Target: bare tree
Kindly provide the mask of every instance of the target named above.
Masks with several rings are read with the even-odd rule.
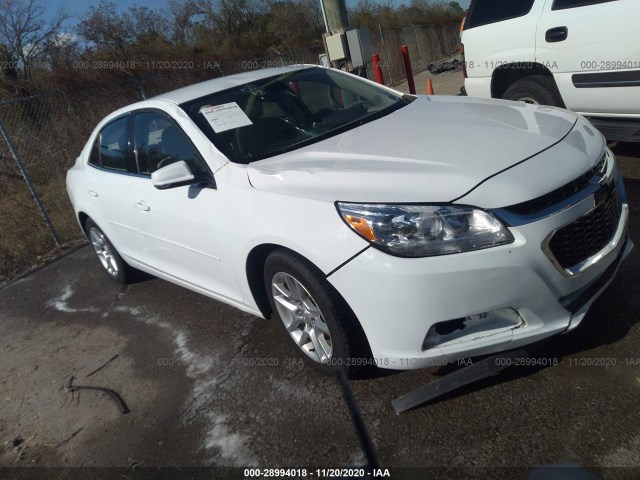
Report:
[[[132,46],[135,41],[136,35],[134,22],[130,16],[124,15],[120,15],[117,10],[115,3],[103,1],[96,6],[90,7],[76,27],[76,32],[89,43],[94,45],[99,50],[112,52],[116,55],[118,60],[130,60]]]
[[[243,33],[250,29],[256,14],[255,6],[251,0],[219,0],[218,5],[219,12],[217,18],[218,28],[226,35],[234,35]]]
[[[92,6],[81,18],[79,23],[76,27],[76,33],[85,40],[87,47],[83,53],[95,59],[110,60],[121,62],[125,62],[145,60],[157,60],[170,58],[173,54],[170,41],[168,36],[171,30],[171,19],[164,10],[150,8],[142,6],[131,6],[128,10],[120,12],[114,2],[101,1],[97,6]]]
[[[279,50],[288,50],[304,48],[313,43],[320,42],[323,29],[323,23],[318,1],[313,0],[266,0],[264,5],[268,8],[266,14],[268,18],[266,29],[270,35],[270,39],[273,44],[269,46]]]
[[[453,12],[457,14],[461,14],[465,11],[457,1],[452,1],[448,3],[448,8],[452,10]]]
[[[197,25],[212,8],[211,4],[205,0],[189,0],[185,1],[173,0],[169,0],[166,15],[169,27],[169,37],[174,45],[186,44],[195,42],[195,30]]]
[[[55,16],[49,21],[45,20],[45,8],[39,0],[0,0],[0,42],[7,57],[11,59],[21,71],[25,79],[31,79],[34,68],[38,62],[44,62],[52,51],[59,49],[62,43],[71,41],[71,37],[63,36],[61,28],[64,21],[70,17],[64,10],[59,10]]]

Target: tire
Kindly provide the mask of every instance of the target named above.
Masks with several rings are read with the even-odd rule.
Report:
[[[88,238],[105,272],[115,281],[123,284],[127,284],[134,280],[138,271],[129,265],[124,261],[108,238],[92,219],[88,218],[85,225],[85,230]]]
[[[502,98],[507,100],[520,101],[527,103],[560,107],[564,108],[565,106],[553,78],[545,75],[533,75],[516,81],[507,88]]]
[[[264,282],[271,307],[290,343],[306,364],[325,374],[335,375],[337,370],[341,370],[348,376],[353,377],[356,372],[361,372],[370,362],[371,356],[364,334],[354,314],[340,295],[326,279],[323,273],[303,257],[283,249],[272,252],[266,259],[264,271]]]

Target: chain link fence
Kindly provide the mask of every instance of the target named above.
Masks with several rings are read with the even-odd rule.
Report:
[[[400,51],[401,45],[407,45],[409,49],[413,71],[415,73],[426,70],[430,64],[445,60],[460,51],[460,40],[459,23],[453,24],[437,24],[422,26],[412,26],[392,31],[386,31],[370,32],[373,46],[373,52],[379,55],[385,81],[389,85],[397,85],[406,79],[404,64]],[[368,78],[375,78],[372,65],[368,65]]]
[[[58,245],[81,238],[81,234],[66,192],[65,180],[66,172],[73,164],[96,124],[110,112],[127,105],[175,89],[219,76],[262,67],[303,63],[317,64],[321,46],[262,58],[222,65],[212,63],[210,68],[199,70],[185,70],[135,77],[103,84],[89,86],[71,91],[57,91],[29,97],[0,101],[0,281],[33,264]]]
[[[69,91],[57,91],[30,97],[0,101],[0,281],[37,262],[38,258],[59,245],[82,237],[66,192],[65,177],[67,169],[71,167],[96,124],[110,112],[134,102],[201,81],[246,70],[303,63],[316,64],[322,47],[313,47],[301,51],[287,52],[273,56],[236,62],[199,70],[185,70],[131,78]],[[427,27],[412,27],[392,32],[372,32],[373,50],[380,53],[389,84],[396,84],[404,79],[404,69],[399,45],[407,44],[412,52],[416,71],[426,69],[428,62],[444,58],[458,47],[457,29],[450,25],[436,25]]]

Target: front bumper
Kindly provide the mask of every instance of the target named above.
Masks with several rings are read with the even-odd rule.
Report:
[[[460,254],[421,258],[402,258],[389,255],[374,248],[367,249],[328,277],[333,286],[342,294],[358,318],[367,337],[376,365],[392,369],[409,369],[441,365],[458,359],[494,353],[523,346],[572,329],[578,325],[595,299],[605,290],[615,275],[621,262],[631,251],[633,244],[627,236],[628,210],[622,179],[617,179],[622,198],[622,213],[614,234],[600,258],[584,271],[570,276],[558,269],[544,252],[542,246],[549,233],[586,214],[594,203],[588,198],[541,220],[510,228],[516,241],[509,245]],[[437,342],[428,343],[437,325],[465,320],[464,328],[437,337]]]

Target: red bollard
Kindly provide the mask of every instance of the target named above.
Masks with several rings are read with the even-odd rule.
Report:
[[[297,97],[300,97],[300,90],[297,82],[295,81],[291,82],[290,83],[290,87]]]
[[[413,75],[411,63],[408,49],[408,45],[402,45],[401,48],[406,74],[410,94],[416,94],[416,92]]]
[[[377,84],[378,83],[384,85],[384,81],[382,69],[380,65],[379,55],[377,54],[373,54],[372,57],[373,67],[375,74]]]

